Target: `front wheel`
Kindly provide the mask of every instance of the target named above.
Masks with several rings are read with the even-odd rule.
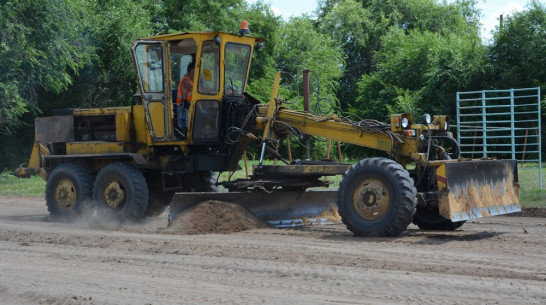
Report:
[[[142,173],[134,167],[126,163],[119,162],[109,164],[100,170],[95,180],[93,191],[93,197],[96,203],[97,213],[100,216],[118,223],[122,223],[127,220],[134,221],[142,220],[146,212],[148,201],[148,189],[146,181]]]
[[[369,158],[356,163],[347,171],[340,184],[338,192],[338,211],[344,224],[357,236],[395,236],[404,231],[411,222],[417,202],[416,191],[413,181],[406,170],[399,164],[392,160],[384,158]]]

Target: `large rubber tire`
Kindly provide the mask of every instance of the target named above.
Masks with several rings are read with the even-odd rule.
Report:
[[[58,166],[49,174],[46,185],[45,197],[48,210],[52,219],[56,221],[65,222],[73,221],[84,212],[93,212],[93,204],[91,199],[93,179],[90,173],[84,166],[74,163],[66,163]]]
[[[118,223],[122,223],[126,221],[139,221],[144,217],[148,203],[148,189],[146,181],[142,173],[134,167],[129,164],[121,162],[118,162],[109,164],[100,170],[95,180],[93,191],[93,197],[95,201],[98,216],[102,218]]]
[[[369,158],[356,163],[347,171],[340,184],[338,192],[338,211],[346,227],[357,236],[395,236],[404,231],[411,222],[414,214],[417,202],[416,191],[413,181],[406,170],[399,164],[392,160],[384,158]]]
[[[432,209],[420,208],[418,207],[415,214],[413,219],[413,223],[421,229],[426,230],[451,231],[455,230],[461,227],[466,221],[453,222],[449,219],[442,217],[437,209]]]

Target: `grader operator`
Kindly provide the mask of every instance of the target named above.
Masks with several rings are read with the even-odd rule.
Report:
[[[170,204],[170,217],[206,199],[217,199],[239,203],[258,216],[280,226],[320,219],[325,211],[337,211],[349,230],[357,235],[372,236],[391,236],[400,234],[412,221],[423,229],[452,230],[458,228],[468,219],[519,211],[519,192],[515,160],[483,160],[451,159],[437,140],[450,137],[448,117],[424,115],[420,123],[414,122],[410,114],[395,114],[387,124],[371,120],[354,121],[317,115],[307,112],[288,109],[277,95],[281,75],[276,73],[270,100],[264,105],[245,92],[250,64],[255,45],[263,40],[245,35],[249,31],[243,28],[238,35],[221,32],[190,32],[158,36],[135,41],[132,51],[139,82],[139,103],[125,107],[57,110],[51,116],[36,118],[36,138],[29,164],[16,170],[21,177],[38,174],[46,181],[46,202],[51,218],[60,221],[77,221],[86,210],[121,223],[159,214]],[[270,146],[273,141],[284,138],[295,129],[304,134],[333,139],[377,150],[379,156],[362,160],[352,165],[307,161],[278,166],[266,166],[261,163],[267,152],[281,158]],[[214,192],[214,183],[211,179],[211,172],[235,171],[246,147],[255,142],[260,148],[260,162],[249,179],[220,182],[226,192]],[[187,126],[178,126],[175,112],[177,87],[190,64],[195,66]],[[343,175],[338,191],[311,191],[307,189],[329,186],[322,176]]]

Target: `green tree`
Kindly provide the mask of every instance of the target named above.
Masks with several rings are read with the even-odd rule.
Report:
[[[527,9],[507,17],[504,22],[502,28],[497,28],[494,34],[492,43],[489,47],[488,57],[489,61],[489,87],[495,89],[541,87],[542,105],[546,105],[546,23],[546,6],[538,1],[532,0],[527,4]],[[542,124],[542,133],[546,133],[546,126]],[[546,139],[542,136],[542,146],[546,145]],[[542,113],[545,119],[546,112],[543,108]]]
[[[265,39],[263,46],[260,50],[255,49],[252,60],[248,84],[247,91],[266,103],[271,91],[271,83],[275,67],[274,54],[277,40],[275,38],[278,34],[281,23],[280,18],[274,15],[269,4],[264,3],[260,0],[247,7],[240,18],[248,21],[252,37],[253,36]]]
[[[287,22],[282,24],[276,33],[273,59],[275,63],[273,70],[283,71],[281,87],[278,94],[286,100],[294,102],[287,107],[303,110],[303,69],[309,69],[310,93],[310,110],[329,115],[337,101],[336,94],[338,87],[338,79],[342,75],[343,55],[342,50],[336,40],[316,30],[313,20],[306,16],[292,18]],[[312,152],[315,158],[324,158],[326,149],[325,143],[312,141],[313,148]],[[266,102],[270,95],[273,73],[265,76],[268,85],[265,89],[263,98]],[[301,157],[305,156],[303,147],[296,142],[293,147],[296,156]],[[299,99],[295,98],[299,95]]]
[[[478,31],[478,11],[474,8],[475,0],[463,0],[448,4],[444,2],[440,3],[436,0],[326,0],[320,2],[317,13],[319,17],[318,23],[321,31],[337,39],[343,48],[346,62],[338,93],[341,105],[344,109],[352,107],[359,94],[358,82],[364,74],[369,74],[378,69],[375,54],[383,48],[383,38],[395,28],[400,30],[407,34],[413,31],[440,33],[444,35],[454,32],[466,32],[477,35]]]
[[[14,132],[15,128],[21,125],[21,115],[28,111],[38,112],[47,101],[42,98],[48,94],[58,94],[67,89],[73,83],[73,78],[85,64],[90,62],[94,49],[88,43],[89,37],[86,30],[86,24],[81,21],[81,16],[86,16],[86,2],[82,0],[37,0],[35,1],[1,1],[0,6],[0,65],[0,133],[7,134]]]
[[[546,7],[538,1],[533,0],[528,4],[527,9],[506,18],[502,28],[497,28],[494,34],[493,42],[489,49],[490,70],[491,86],[498,89],[509,88],[518,88],[527,87],[546,86],[546,56],[544,56],[546,49]]]
[[[238,28],[241,20],[235,17],[240,16],[247,6],[246,1],[242,0],[226,0],[222,1],[208,0],[194,0],[190,1],[170,0],[163,0],[163,8],[159,14],[158,20],[165,20],[159,24],[163,27],[156,29],[162,32],[197,31],[213,30],[211,31],[225,31],[229,29],[230,32],[235,32]]]
[[[411,31],[407,34],[401,29],[394,30],[383,38],[383,48],[376,53],[377,65],[377,71],[363,76],[359,83],[360,95],[358,99],[357,109],[352,109],[366,117],[386,119],[385,111],[394,112],[409,112],[415,117],[419,117],[423,112],[448,114],[454,117],[455,113],[455,92],[481,89],[485,66],[485,48],[482,44],[479,36],[467,33],[443,35],[439,33]]]
[[[78,74],[69,90],[64,93],[50,96],[51,102],[49,106],[53,108],[66,107],[97,107],[127,105],[131,104],[131,97],[137,89],[137,82],[130,48],[135,39],[152,36],[150,15],[141,5],[131,0],[96,0],[89,2],[87,21],[93,25],[87,29],[90,38],[89,43],[95,50],[93,60],[87,63]]]
[[[319,32],[314,29],[313,22],[308,16],[292,18],[286,23],[281,26],[276,36],[276,46],[273,58],[276,64],[275,69],[291,74],[297,82],[300,96],[302,92],[302,73],[303,69],[308,69],[315,73],[309,74],[310,82],[310,87],[311,94],[315,93],[318,84],[320,91],[320,96],[330,99],[333,103],[337,102],[335,94],[338,86],[338,80],[342,73],[341,66],[344,64],[342,51],[337,42],[329,36]],[[285,92],[287,98],[293,97],[297,92]]]

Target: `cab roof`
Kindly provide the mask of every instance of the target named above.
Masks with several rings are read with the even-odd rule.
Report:
[[[185,32],[180,32],[160,35],[144,38],[141,40],[176,40],[181,38],[180,36],[195,34],[217,34],[235,36],[246,37],[256,39],[254,40],[258,42],[265,41],[265,39],[248,35],[243,35],[230,33],[219,31],[189,31]]]

